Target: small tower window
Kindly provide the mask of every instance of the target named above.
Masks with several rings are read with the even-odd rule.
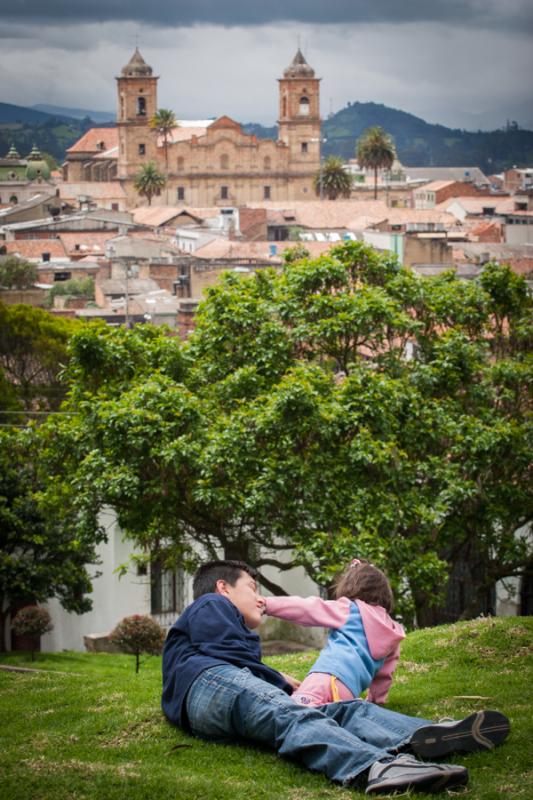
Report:
[[[307,154],[308,152],[308,143],[306,142],[302,142],[301,145],[301,153],[303,154]]]
[[[181,186],[177,186],[177,200],[181,200],[181,201],[185,200],[185,187]]]
[[[177,167],[178,171],[183,171],[184,169],[184,158],[181,156],[180,155],[177,159]]]
[[[287,98],[285,94],[282,99],[282,116],[285,117],[287,116]]]
[[[142,156],[144,156],[146,153],[146,147],[144,143],[140,143],[138,146],[138,154]]]
[[[145,116],[146,114],[146,100],[145,98],[141,96],[137,98],[137,115],[140,116]]]
[[[270,170],[271,168],[271,160],[270,156],[267,156],[264,158],[263,165],[264,170]]]
[[[308,116],[310,109],[310,105],[308,97],[302,95],[299,102],[299,111],[300,115]]]
[[[229,158],[227,154],[223,154],[220,158],[220,168],[224,170],[228,169],[229,167]]]
[[[263,199],[266,200],[270,200],[271,198],[271,187],[269,186],[264,186],[263,189]]]
[[[229,187],[224,185],[220,187],[220,197],[225,200],[228,199],[229,195]]]

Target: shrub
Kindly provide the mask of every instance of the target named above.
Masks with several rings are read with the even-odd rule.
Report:
[[[29,605],[20,609],[15,616],[12,622],[12,630],[19,636],[28,636],[34,638],[39,638],[44,634],[52,630],[53,626],[49,612],[44,608],[33,605]],[[31,654],[31,658],[34,662],[34,650],[32,647]]]
[[[136,614],[125,618],[115,627],[110,636],[110,640],[115,643],[123,652],[134,654],[136,658],[136,674],[139,670],[141,653],[152,655],[157,655],[161,652],[165,636],[163,629],[149,616]]]

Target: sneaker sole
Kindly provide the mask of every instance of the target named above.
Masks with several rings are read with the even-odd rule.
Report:
[[[475,713],[451,726],[437,724],[424,727],[415,732],[410,742],[411,749],[418,756],[425,758],[435,758],[455,752],[472,752],[492,749],[503,742],[509,734],[510,727],[509,720],[502,713],[495,711],[482,711]]]
[[[410,790],[423,791],[429,793],[436,793],[446,789],[464,785],[468,782],[468,771],[466,769],[448,772],[437,773],[430,776],[420,776],[418,780],[415,776],[410,779],[403,781],[394,778],[379,780],[374,783],[369,784],[366,789],[366,794],[381,793],[404,792]]]

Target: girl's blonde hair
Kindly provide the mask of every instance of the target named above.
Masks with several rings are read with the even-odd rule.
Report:
[[[394,598],[390,584],[385,574],[375,566],[364,560],[354,560],[350,566],[341,574],[335,585],[335,598],[346,597],[352,600],[359,599],[372,605],[382,606],[388,613],[392,612],[394,605]]]

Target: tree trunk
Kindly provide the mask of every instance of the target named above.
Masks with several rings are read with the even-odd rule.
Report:
[[[374,199],[377,199],[377,167],[374,167]]]
[[[478,554],[474,553],[467,544],[454,559],[450,572],[444,600],[432,606],[432,595],[427,592],[413,591],[418,627],[428,627],[436,625],[453,623],[461,619],[471,619],[483,614],[490,615],[495,613],[495,590],[494,586],[487,587],[487,574],[486,565],[480,562]]]

